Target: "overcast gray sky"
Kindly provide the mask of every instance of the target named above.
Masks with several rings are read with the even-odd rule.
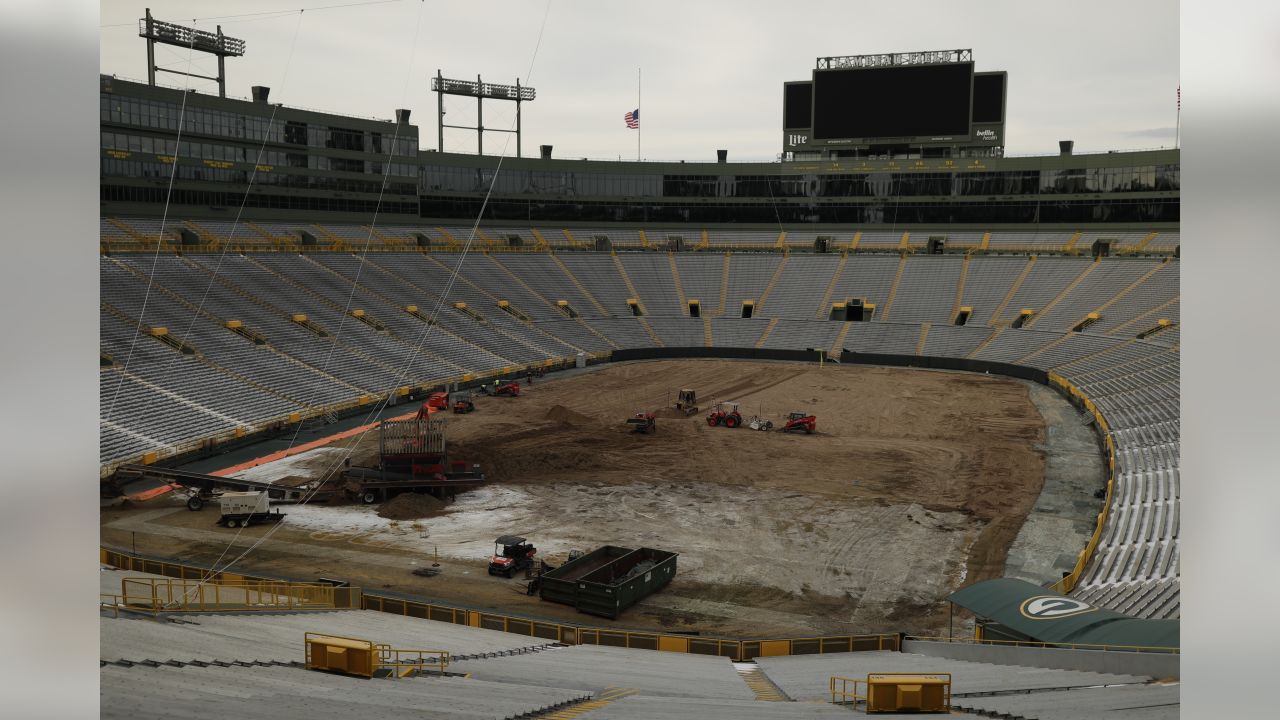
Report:
[[[635,158],[636,132],[625,128],[622,114],[637,107],[637,68],[642,70],[642,148],[645,159],[713,160],[715,148],[728,148],[731,161],[774,159],[781,148],[782,82],[808,78],[817,56],[972,48],[977,69],[1009,72],[1006,153],[1056,153],[1058,139],[1075,139],[1078,151],[1173,146],[1179,66],[1178,4],[1175,0],[1029,0],[838,2],[540,0],[453,2],[401,0],[339,8],[319,9],[370,0],[150,0],[104,0],[101,6],[101,71],[123,77],[146,78],[145,47],[135,24],[149,4],[157,18],[213,31],[215,25],[247,42],[247,55],[227,61],[229,94],[244,98],[255,83],[272,87],[271,101],[355,115],[390,118],[395,107],[412,108],[422,147],[436,147],[435,99],[428,82],[438,68],[448,77],[513,84],[517,76],[537,88],[537,99],[523,108],[524,154],[534,154],[538,144],[553,143],[556,157]],[[160,65],[215,76],[215,59],[177,47],[157,46]],[[475,100],[446,98],[447,123],[475,125]],[[494,102],[485,104],[486,127],[512,127],[514,104]],[[446,129],[445,151],[475,152],[474,133]],[[214,83],[161,73],[161,82],[216,92]],[[486,153],[501,153],[505,134],[486,134]]]

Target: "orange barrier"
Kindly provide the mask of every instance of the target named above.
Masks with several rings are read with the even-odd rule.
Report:
[[[377,427],[380,423],[386,420],[395,421],[412,419],[416,417],[418,410],[413,412],[373,422],[299,445],[295,446],[212,472],[211,475],[223,477],[320,447],[364,432]],[[439,409],[431,408],[432,414]]]
[[[174,484],[166,484],[147,491],[125,496],[128,500],[136,502],[149,500],[179,488],[179,486]]]

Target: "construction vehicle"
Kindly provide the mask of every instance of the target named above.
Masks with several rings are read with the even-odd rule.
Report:
[[[469,413],[475,410],[475,406],[472,397],[471,393],[467,392],[457,393],[453,396],[452,412],[456,414],[462,414]]]
[[[803,432],[807,434],[812,434],[816,429],[816,416],[802,412],[792,412],[788,414],[785,425],[779,429],[782,432]]]
[[[678,396],[675,405],[675,409],[683,411],[687,417],[695,414],[699,411],[699,407],[697,406],[696,393],[694,389],[679,389]]]
[[[736,428],[743,424],[742,417],[740,413],[738,403],[734,402],[720,402],[712,412],[706,418],[707,424],[712,427],[722,425],[728,428]]]
[[[270,511],[268,494],[264,492],[224,492],[219,497],[221,513],[217,524],[230,528],[247,527],[256,523],[272,523],[281,521],[284,516],[277,510],[274,514]]]
[[[486,480],[478,465],[453,456],[448,452],[445,437],[446,420],[438,414],[426,419],[386,420],[378,424],[380,462],[375,467],[349,466],[342,471],[343,487],[349,496],[369,504],[386,500],[396,493],[408,490],[425,490],[439,497],[452,496],[458,488],[467,489],[480,485]]]
[[[517,380],[511,380],[505,381],[499,380],[491,387],[487,385],[482,385],[482,387],[488,395],[495,396],[503,396],[518,397],[521,392],[521,387]]]
[[[632,426],[632,433],[651,434],[656,433],[656,420],[653,413],[640,411],[626,420],[626,424]]]
[[[428,395],[423,407],[439,410],[447,410],[449,394],[444,391],[434,391]]]
[[[770,431],[773,427],[773,422],[765,418],[758,416],[753,416],[746,426],[753,430],[764,431]]]
[[[533,545],[526,542],[526,538],[512,535],[499,536],[495,541],[495,549],[487,570],[490,575],[502,575],[509,579],[517,572],[532,567],[536,549]]]

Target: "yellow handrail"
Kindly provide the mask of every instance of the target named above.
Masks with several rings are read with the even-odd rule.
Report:
[[[201,579],[138,577],[122,577],[120,594],[111,596],[116,611],[122,608],[132,611],[156,613],[206,612],[236,612],[274,610],[304,611],[309,610],[330,610],[338,608],[334,586],[326,583],[306,583],[268,580],[219,578]]]
[[[839,676],[831,676],[829,682],[832,704],[855,704],[860,701],[866,702],[866,691],[859,693],[859,685],[866,685],[865,679],[851,678]],[[853,686],[852,692],[848,689],[851,682]],[[837,681],[839,681],[840,688],[837,690]]]

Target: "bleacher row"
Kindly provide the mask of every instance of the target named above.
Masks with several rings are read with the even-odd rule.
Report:
[[[350,610],[304,613],[233,613],[143,617],[103,613],[100,622],[101,716],[153,719],[191,717],[345,718],[355,716],[422,715],[435,718],[585,717],[590,718],[834,718],[849,715],[849,708],[830,705],[829,677],[865,677],[868,672],[951,673],[955,705],[977,711],[1016,708],[1023,716],[1067,720],[1099,716],[1177,718],[1179,685],[1153,682],[1151,676],[955,660],[919,652],[879,651],[759,658],[752,667],[779,692],[764,703],[733,663],[722,657],[585,645],[569,647],[527,636],[372,611]],[[305,632],[372,640],[396,648],[449,652],[448,674],[366,680],[303,669]],[[107,594],[120,590],[120,578],[143,575],[103,568],[101,587]]]
[[[1001,252],[1087,252],[1097,238],[1111,241],[1116,252],[1171,252],[1181,244],[1178,231],[1138,232],[993,232],[885,231],[802,231],[611,228],[546,228],[442,226],[375,226],[333,223],[326,224],[211,220],[162,220],[155,218],[101,217],[100,226],[101,241],[117,250],[154,248],[158,238],[162,245],[180,242],[183,229],[194,232],[204,244],[271,247],[299,243],[305,231],[322,244],[339,244],[348,249],[418,246],[419,235],[429,238],[432,245],[455,248],[471,240],[474,248],[508,245],[511,236],[518,236],[522,247],[592,248],[595,236],[607,236],[613,248],[667,248],[670,237],[680,237],[684,249],[735,248],[813,248],[818,235],[831,237],[835,248],[889,251],[897,249],[923,250],[931,236],[945,236],[947,248]]]
[[[1118,452],[1117,485],[1106,533],[1078,589],[1105,604],[1127,603],[1135,615],[1177,617],[1179,460],[1178,261],[1170,259],[1025,256],[787,256],[770,254],[546,253],[533,254],[228,252],[221,254],[114,254],[101,257],[101,459],[104,471],[150,452],[171,455],[206,439],[226,437],[297,415],[306,417],[406,386],[430,385],[469,373],[496,373],[575,355],[658,345],[850,350],[857,352],[973,358],[1053,370],[1097,403],[1109,423]],[[856,298],[876,306],[871,322],[834,322],[827,318],[832,303]],[[192,352],[184,355],[151,334],[158,326]],[[967,325],[953,325],[959,307],[973,308]],[[1023,307],[1036,311],[1021,328],[1011,327]],[[1079,333],[1071,330],[1091,313],[1099,315]],[[690,317],[689,299],[700,302],[702,317]],[[1139,339],[1160,320],[1173,326]],[[751,319],[740,317],[746,300],[755,302]],[[645,315],[635,318],[627,300],[637,300]]]

